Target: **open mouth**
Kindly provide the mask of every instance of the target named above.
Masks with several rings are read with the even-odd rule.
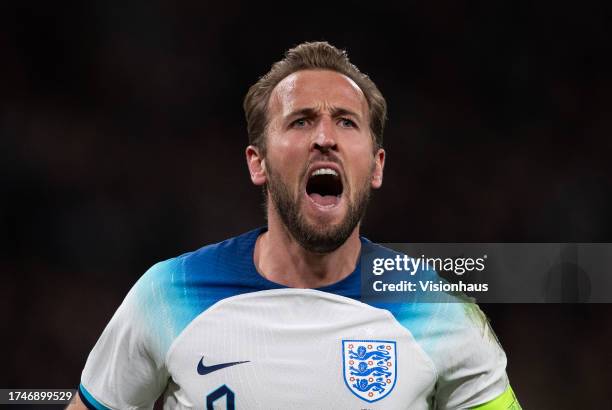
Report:
[[[311,173],[306,185],[306,192],[313,202],[320,206],[329,207],[337,205],[340,201],[343,190],[343,185],[339,174],[336,170],[329,168],[320,168]]]

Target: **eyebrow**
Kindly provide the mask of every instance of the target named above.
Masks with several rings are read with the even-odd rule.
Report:
[[[304,108],[293,111],[286,116],[286,118],[296,117],[299,116],[303,116],[308,118],[312,118],[317,116],[319,110],[314,108],[308,107],[309,108]],[[331,113],[332,117],[336,118],[343,116],[352,116],[360,120],[361,116],[357,113],[347,109],[343,108],[336,107],[332,107]]]

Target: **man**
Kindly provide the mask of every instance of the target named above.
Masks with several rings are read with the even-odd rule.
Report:
[[[164,408],[333,409],[519,408],[505,374],[505,356],[478,308],[461,303],[395,303],[383,308],[360,302],[360,256],[367,252],[390,252],[360,237],[359,228],[371,190],[381,187],[385,160],[382,138],[386,112],[385,100],[373,82],[350,63],[345,53],[324,42],[297,45],[248,91],[244,104],[250,141],[245,154],[252,182],[265,189],[268,226],[154,265],[134,286],[108,325],[86,362],[75,408],[150,408],[163,393]]]

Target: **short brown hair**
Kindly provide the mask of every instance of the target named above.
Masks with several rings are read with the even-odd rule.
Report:
[[[340,50],[326,42],[305,42],[285,52],[283,59],[273,64],[271,70],[251,86],[244,100],[243,105],[246,117],[249,143],[259,147],[265,151],[265,133],[268,122],[267,113],[268,104],[272,91],[277,84],[289,75],[300,70],[319,69],[335,71],[348,77],[356,83],[364,94],[369,107],[370,127],[373,138],[375,150],[382,147],[384,126],[386,121],[386,101],[372,80],[349,61],[346,50]]]

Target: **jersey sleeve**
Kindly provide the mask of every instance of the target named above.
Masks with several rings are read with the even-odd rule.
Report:
[[[472,410],[522,410],[522,409],[511,387],[509,386],[501,395],[494,399],[486,403],[472,408]]]
[[[152,409],[157,398],[163,393],[168,381],[168,375],[159,342],[152,328],[156,313],[148,307],[155,305],[157,276],[164,267],[158,264],[149,270],[132,288],[106,327],[89,355],[82,374],[79,392],[81,399],[89,408],[100,409]]]
[[[441,336],[433,348],[438,352],[431,354],[438,370],[438,378],[435,397],[436,407],[440,409],[477,409],[494,410],[519,409],[506,373],[506,356],[486,317],[475,303],[443,303],[444,316],[448,316],[449,321],[446,330],[446,337]],[[516,407],[509,407],[513,402]]]

